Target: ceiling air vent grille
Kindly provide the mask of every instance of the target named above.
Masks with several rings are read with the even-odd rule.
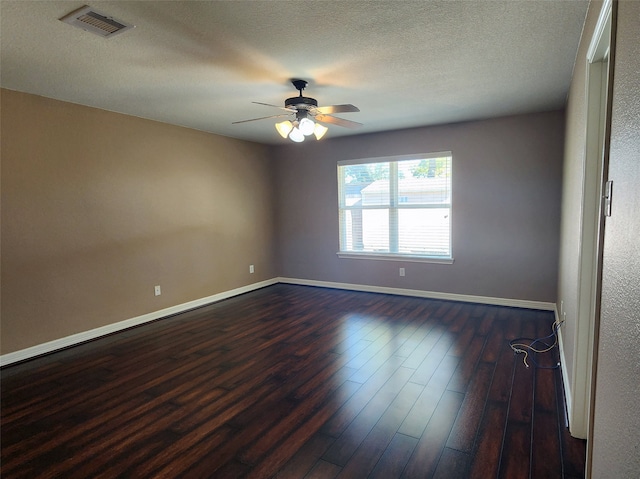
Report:
[[[61,21],[106,38],[108,38],[135,27],[133,25],[127,24],[112,17],[99,12],[88,6],[83,7],[74,11],[60,19]]]

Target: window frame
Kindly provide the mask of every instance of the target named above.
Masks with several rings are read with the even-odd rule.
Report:
[[[450,264],[454,263],[453,250],[453,155],[451,151],[441,151],[437,152],[369,158],[341,160],[337,163],[339,242],[339,250],[336,254],[339,258],[431,263]],[[345,205],[345,185],[344,171],[341,167],[356,165],[372,164],[373,163],[389,163],[389,204],[381,208],[389,210],[389,252],[357,251],[341,250],[342,245],[346,243],[347,233],[344,228],[345,224],[344,215],[346,211],[354,210],[381,209],[380,205],[355,207]],[[399,210],[413,208],[417,209],[434,208],[449,208],[449,256],[434,256],[392,252],[398,249],[400,240],[398,228]],[[448,157],[450,162],[449,169],[449,203],[433,203],[407,204],[402,202],[398,190],[398,163],[403,161],[441,158]],[[395,230],[397,234],[391,234]]]

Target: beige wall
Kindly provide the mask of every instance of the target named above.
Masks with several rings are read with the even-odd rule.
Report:
[[[201,298],[276,276],[273,253],[274,224],[271,169],[268,148],[260,145],[12,91],[1,90],[2,150],[2,355],[14,351]],[[162,296],[154,297],[153,285],[162,285]],[[248,265],[255,264],[256,273],[249,276]]]
[[[317,143],[288,145],[276,148],[277,176],[278,245],[281,275],[286,277],[546,302],[556,302],[557,269],[564,125],[564,112],[549,112],[449,125],[326,140]],[[453,265],[338,258],[338,215],[336,165],[337,160],[432,152],[451,150],[453,154]],[[406,277],[399,277],[399,266],[406,267]]]
[[[344,138],[273,148],[21,93],[2,90],[2,355],[18,350],[278,276],[554,303],[556,290],[561,165],[564,116],[561,111]],[[336,160],[446,150],[454,151],[454,265],[338,259]],[[153,285],[161,284],[163,295],[154,298]],[[256,274],[248,275],[248,264],[256,264]],[[406,277],[398,277],[398,265],[406,268]]]
[[[603,263],[602,306],[595,404],[593,454],[593,478],[638,478],[640,471],[640,161],[640,1],[619,1],[618,6],[611,128],[609,179],[613,181],[613,199],[611,216],[606,220]]]

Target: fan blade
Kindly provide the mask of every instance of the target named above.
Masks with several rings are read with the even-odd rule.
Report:
[[[344,104],[340,105],[333,105],[314,108],[313,111],[323,114],[329,114],[351,112],[360,112],[359,108],[355,107],[354,105],[348,104]]]
[[[243,123],[260,120],[272,118],[277,118],[281,117],[290,116],[289,112],[286,114],[272,115],[270,116],[257,118],[232,122],[232,124],[236,124]]]
[[[261,105],[266,106],[274,107],[280,109],[292,112],[296,112],[298,110],[294,109],[288,108],[270,104],[259,102],[252,102],[252,103]]]
[[[333,124],[344,127],[351,128],[356,128],[364,126],[360,123],[328,115],[319,114],[314,117],[317,121],[324,123]]]

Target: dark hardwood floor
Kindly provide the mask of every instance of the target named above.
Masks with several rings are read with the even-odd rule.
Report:
[[[526,368],[509,347],[509,339],[546,336],[550,332],[554,314],[539,311],[279,284],[3,369],[1,450],[2,478],[146,478],[433,478],[583,478],[585,442],[571,438],[566,428],[559,369]],[[547,367],[557,362],[555,354],[539,354],[536,360]]]

